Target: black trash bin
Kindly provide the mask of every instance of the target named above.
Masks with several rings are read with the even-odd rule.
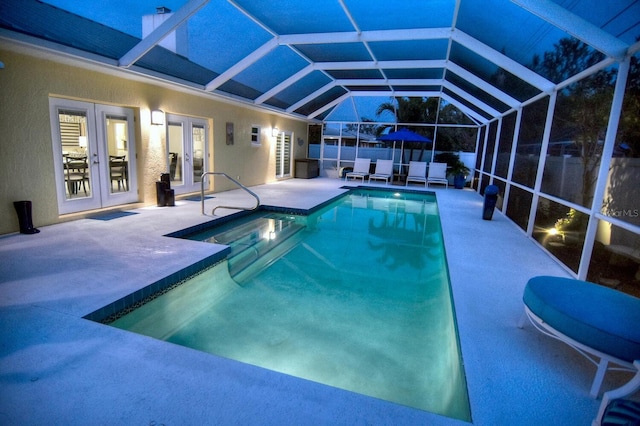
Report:
[[[165,195],[168,190],[167,184],[163,181],[158,181],[157,180],[156,185],[157,206],[162,207],[166,206],[166,200]]]
[[[485,220],[491,220],[493,215],[497,200],[499,189],[496,185],[490,185],[485,188],[483,214],[482,218]]]

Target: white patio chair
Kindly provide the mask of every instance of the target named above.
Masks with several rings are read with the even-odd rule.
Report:
[[[345,173],[345,181],[347,181],[350,177],[355,179],[356,178],[362,179],[363,184],[364,183],[364,179],[369,176],[369,171],[371,159],[367,158],[356,158],[353,171]]]
[[[405,186],[408,186],[409,182],[413,182],[424,183],[425,187],[427,186],[427,180],[426,176],[427,164],[426,162],[422,162],[410,161],[408,174],[406,179]]]
[[[430,162],[428,171],[427,180],[427,188],[430,183],[444,184],[448,189],[448,180],[446,174],[447,163],[442,163]]]
[[[389,183],[393,175],[393,160],[382,160],[378,159],[376,163],[375,173],[369,176],[369,184],[372,179],[377,180],[384,180],[386,185]]]

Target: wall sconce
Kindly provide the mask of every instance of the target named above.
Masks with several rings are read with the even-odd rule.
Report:
[[[151,113],[151,124],[154,125],[164,125],[165,121],[164,118],[164,113],[163,111],[158,109],[159,110],[152,110]]]
[[[277,127],[273,127],[272,130],[272,137],[277,137],[279,133],[279,129]]]

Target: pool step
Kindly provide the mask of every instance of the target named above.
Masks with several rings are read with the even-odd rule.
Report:
[[[209,237],[206,241],[229,245],[231,250],[227,257],[230,276],[238,281],[246,279],[247,273],[237,276],[250,266],[262,265],[266,266],[289,250],[291,243],[290,238],[305,228],[305,225],[296,221],[294,217],[265,216],[253,219],[232,229],[224,230]]]

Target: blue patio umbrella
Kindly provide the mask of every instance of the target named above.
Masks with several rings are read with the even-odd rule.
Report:
[[[390,141],[413,142],[418,142],[429,143],[433,141],[431,139],[416,133],[406,128],[403,128],[399,130],[380,137],[379,139],[383,141]]]
[[[402,128],[399,130],[380,137],[379,136],[379,140],[384,141],[394,141],[394,151],[395,149],[395,142],[401,141],[401,154],[400,165],[402,165],[403,157],[402,158],[403,153],[404,143],[406,142],[410,142],[431,143],[432,141],[430,138],[423,136],[412,131],[406,128]]]

